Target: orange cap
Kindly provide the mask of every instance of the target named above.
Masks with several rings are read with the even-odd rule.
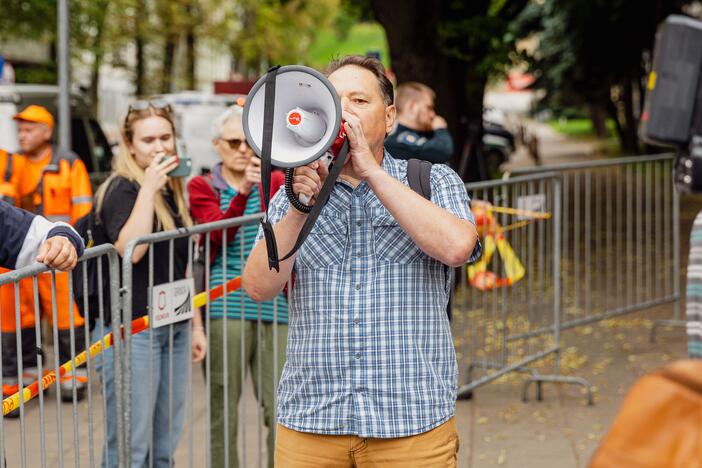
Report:
[[[21,112],[13,116],[13,120],[19,120],[31,122],[42,123],[52,128],[54,127],[54,119],[52,115],[45,107],[36,105],[30,105]]]

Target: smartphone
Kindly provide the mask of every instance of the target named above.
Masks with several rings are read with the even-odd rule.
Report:
[[[167,175],[171,177],[186,177],[190,175],[192,170],[192,161],[190,158],[174,156],[169,156],[169,158],[178,158],[178,165],[171,171]]]

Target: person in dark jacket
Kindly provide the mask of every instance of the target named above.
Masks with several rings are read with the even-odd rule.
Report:
[[[433,90],[424,84],[416,82],[405,82],[398,87],[395,98],[398,124],[385,140],[385,148],[395,159],[420,159],[435,163],[446,163],[451,160],[453,153],[453,141],[447,129],[447,125],[444,118],[436,114],[434,107],[435,99],[435,94]]]
[[[10,269],[18,269],[30,265],[35,262],[43,263],[49,267],[62,271],[70,271],[75,267],[78,259],[83,254],[84,246],[81,238],[70,225],[61,222],[53,223],[44,218],[15,207],[4,201],[0,200],[0,266]]]

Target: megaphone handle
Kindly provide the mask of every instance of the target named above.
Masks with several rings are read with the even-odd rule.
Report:
[[[327,152],[318,160],[321,164],[325,164],[327,168],[328,168],[332,161],[333,157],[331,153],[332,152]],[[304,194],[299,194],[298,198],[300,202],[301,202],[306,205],[309,205],[310,199],[311,198]]]

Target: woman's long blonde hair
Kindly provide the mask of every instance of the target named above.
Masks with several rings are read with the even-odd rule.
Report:
[[[109,178],[99,187],[96,193],[96,204],[97,212],[100,212],[108,187],[115,177],[123,177],[136,183],[141,187],[144,179],[144,170],[137,163],[134,156],[128,149],[128,143],[132,141],[134,134],[133,130],[135,122],[154,116],[162,117],[169,122],[173,130],[175,146],[175,128],[172,115],[169,108],[162,109],[149,106],[146,110],[133,110],[128,113],[121,131],[121,142],[119,151],[113,160],[113,171]],[[182,177],[171,177],[168,184],[173,193],[179,216],[183,225],[187,227],[193,224],[184,196],[184,183]],[[154,197],[154,209],[157,221],[157,230],[171,230],[176,229],[175,220],[160,190]]]

